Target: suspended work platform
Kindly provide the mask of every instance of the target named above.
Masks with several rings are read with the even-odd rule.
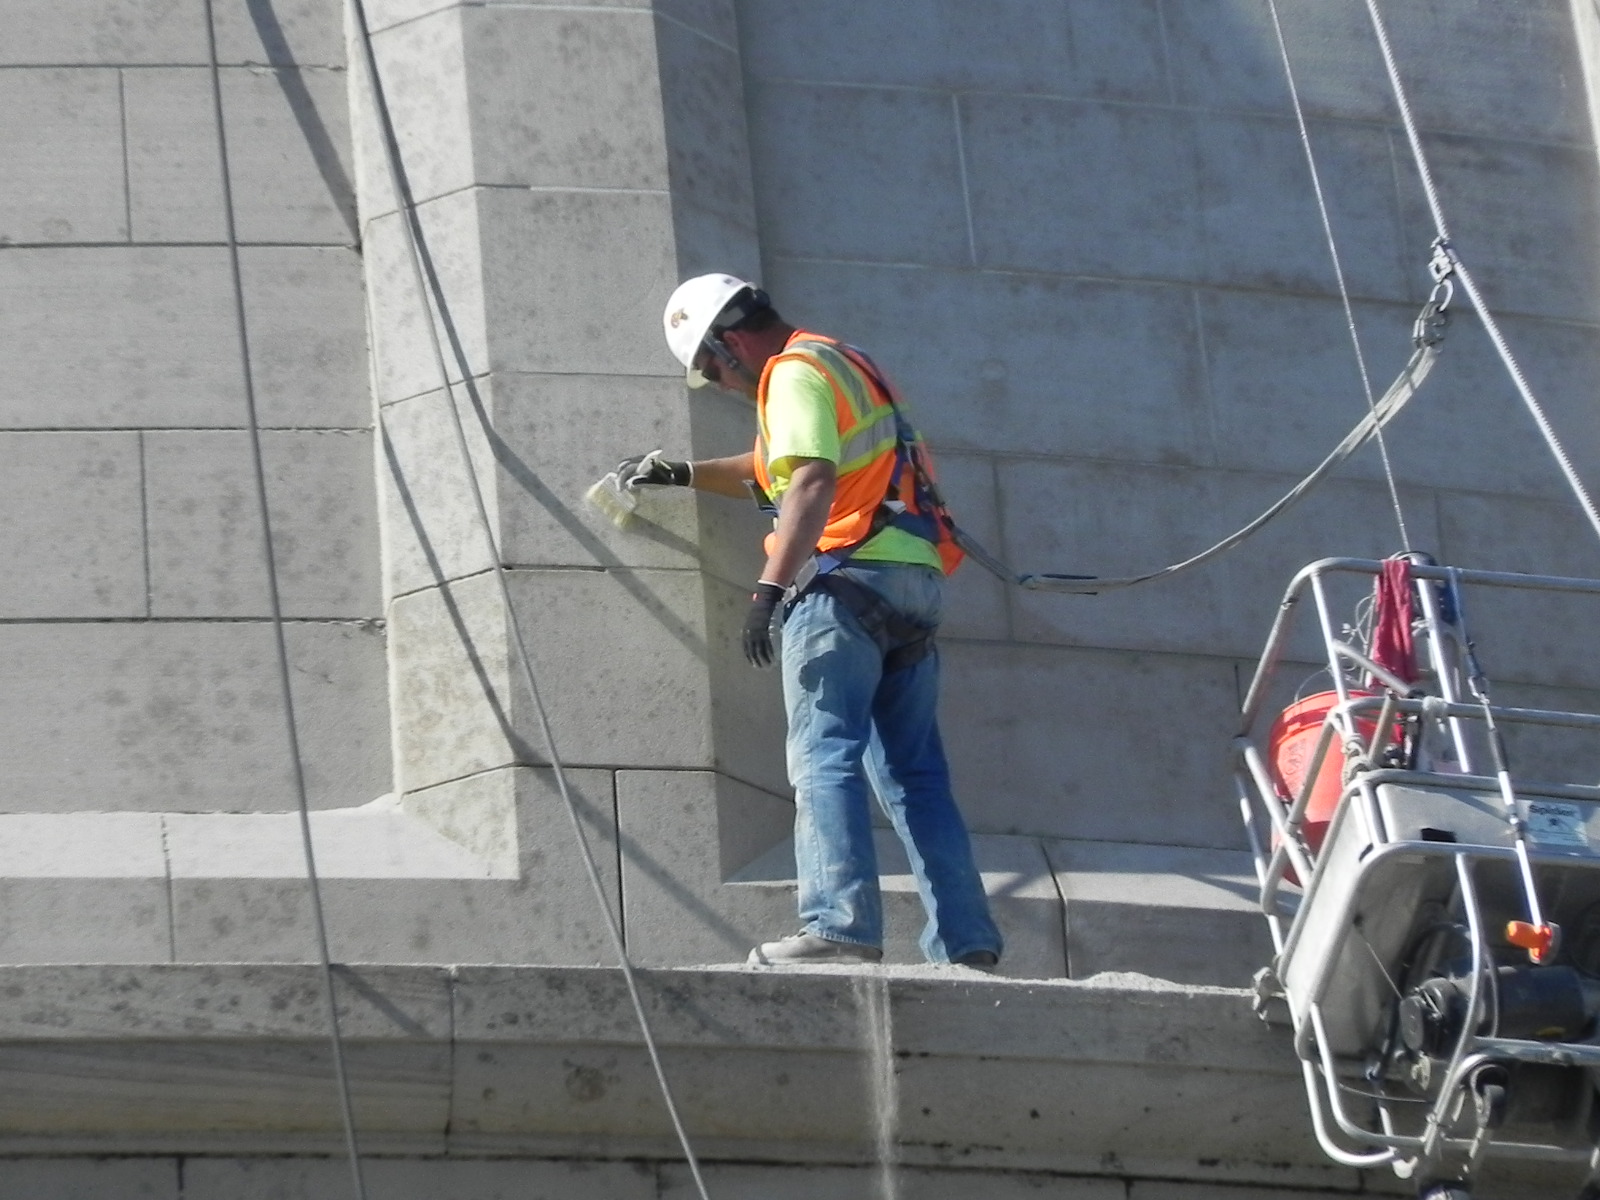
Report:
[[[1479,663],[1475,612],[1497,617],[1508,630],[1536,628],[1515,615],[1522,606],[1548,619],[1552,604],[1600,620],[1600,581],[1455,569],[1410,554],[1387,562],[1330,558],[1301,570],[1286,594],[1244,704],[1234,773],[1276,954],[1257,978],[1257,1007],[1264,1019],[1291,1025],[1317,1138],[1327,1155],[1348,1167],[1390,1167],[1432,1200],[1465,1200],[1489,1157],[1513,1156],[1571,1163],[1573,1192],[1600,1197],[1600,1106],[1600,785],[1600,715],[1496,703]],[[1306,654],[1308,634],[1324,664],[1326,689],[1284,706],[1279,667]],[[1309,600],[1316,629],[1294,628]],[[1341,603],[1353,589],[1359,597],[1353,620]]]

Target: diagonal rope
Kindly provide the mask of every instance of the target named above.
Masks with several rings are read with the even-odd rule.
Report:
[[[1281,24],[1277,0],[1268,0],[1276,39],[1289,89],[1302,148],[1307,164],[1319,214],[1332,264],[1348,330],[1369,411],[1376,412],[1377,403],[1354,315],[1346,279],[1296,80]],[[1412,546],[1407,528],[1402,503],[1381,423],[1376,430],[1376,439],[1402,548]]]
[[[1375,0],[1365,0],[1405,131],[1420,177],[1441,246],[1480,318],[1518,393],[1585,514],[1593,531],[1600,538],[1600,514],[1537,398],[1532,391],[1496,320],[1484,301],[1469,270],[1459,257],[1450,238],[1436,186],[1384,23]]]
[[[214,0],[206,0],[206,24],[216,134],[218,139],[224,215],[250,443],[279,678],[317,946],[319,954],[337,1090],[354,1190],[358,1200],[367,1200],[337,1006],[332,961],[311,832],[308,793],[295,716],[280,590],[278,579],[246,317],[235,206],[225,125],[215,24]]]
[[[484,536],[524,682],[528,687],[554,778],[619,965],[663,1101],[701,1200],[710,1200],[701,1170],[675,1101],[639,989],[636,974],[569,789],[566,769],[560,756],[508,584],[507,574],[470,452],[438,324],[446,324],[465,388],[470,391],[471,368],[455,337],[443,288],[435,274],[379,71],[363,0],[349,0],[354,30],[358,35],[384,151],[384,158],[405,237],[408,260],[450,417],[455,439]]]

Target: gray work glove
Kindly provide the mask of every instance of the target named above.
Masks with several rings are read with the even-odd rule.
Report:
[[[623,488],[634,489],[644,486],[689,486],[692,482],[693,473],[691,465],[687,462],[665,460],[658,449],[646,455],[628,458],[619,463],[615,471],[619,483]]]

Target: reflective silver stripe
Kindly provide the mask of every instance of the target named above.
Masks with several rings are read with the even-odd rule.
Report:
[[[812,341],[799,341],[787,347],[784,353],[795,353],[816,360],[815,365],[836,384],[856,418],[853,427],[871,418],[879,408],[888,408],[875,403],[868,383],[843,354],[830,344]]]
[[[838,470],[840,474],[863,467],[885,452],[892,449],[896,442],[896,431],[892,418],[893,412],[885,407],[885,417],[880,417],[847,438],[841,440]]]

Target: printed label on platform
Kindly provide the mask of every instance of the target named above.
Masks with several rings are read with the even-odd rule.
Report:
[[[1576,804],[1547,801],[1525,801],[1518,804],[1527,825],[1528,834],[1531,840],[1542,845],[1588,848],[1589,843],[1585,823],[1584,810]]]

